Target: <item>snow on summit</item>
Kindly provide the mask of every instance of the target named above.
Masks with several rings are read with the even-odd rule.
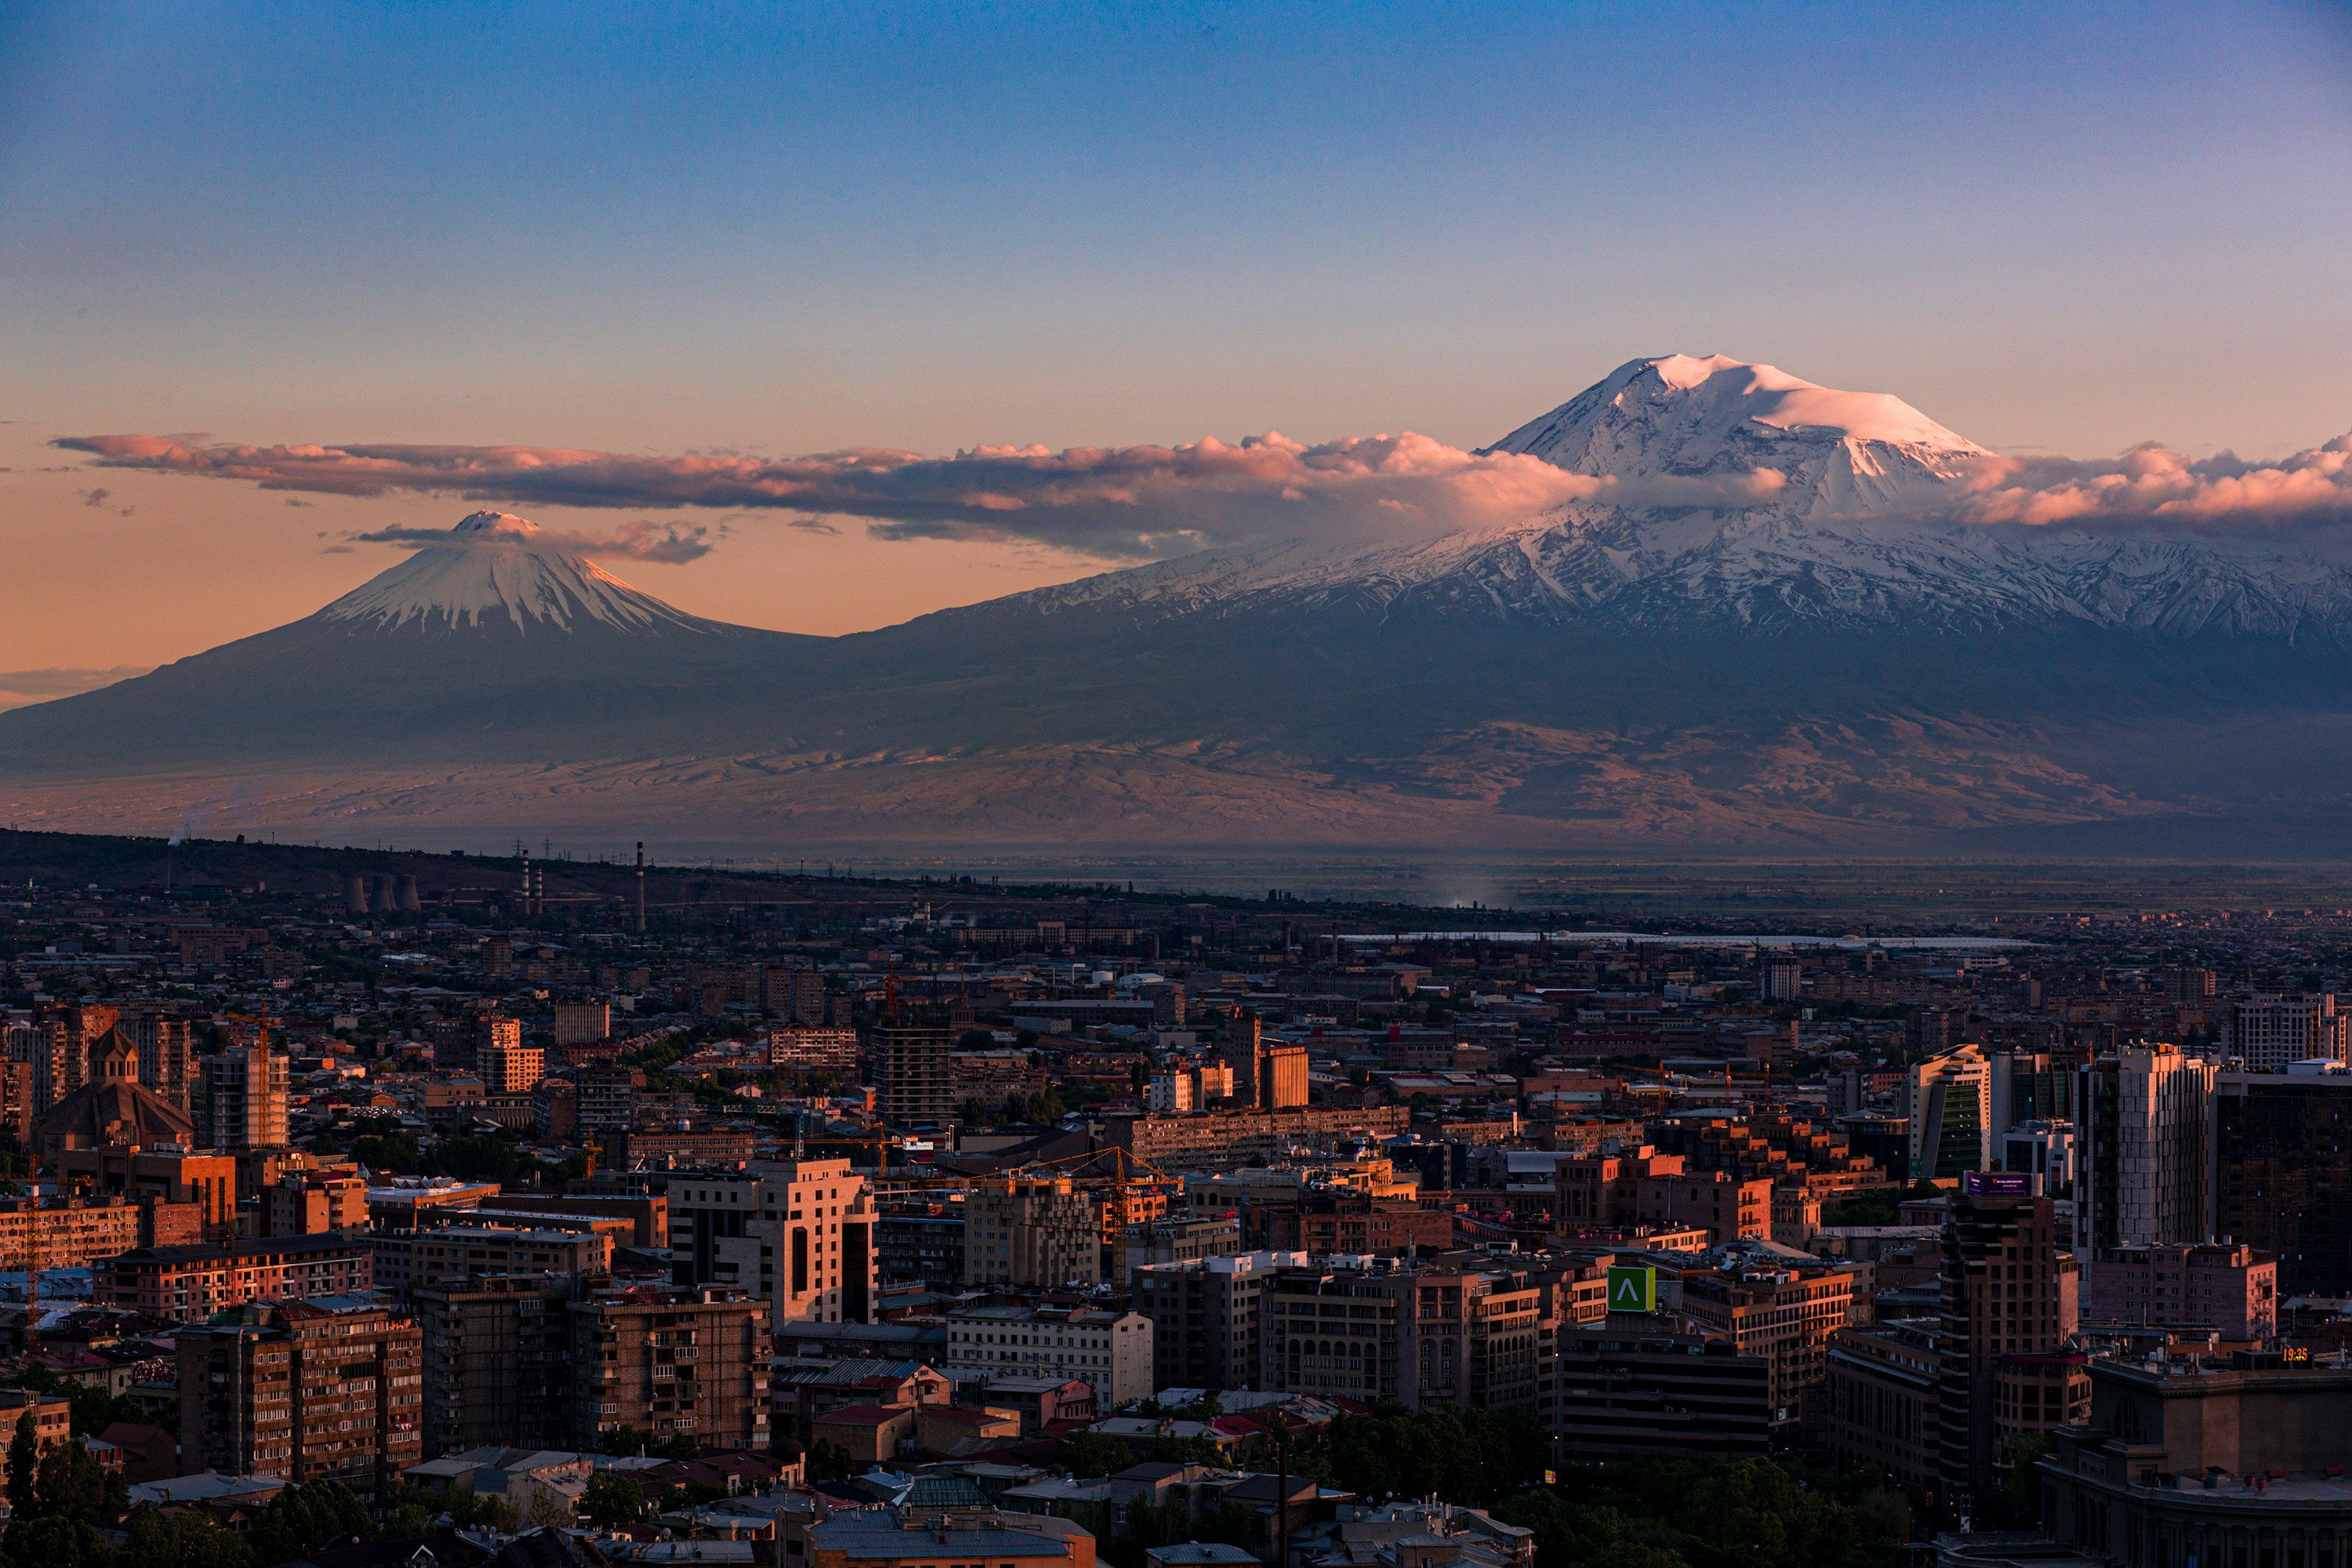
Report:
[[[482,510],[462,519],[447,534],[409,540],[415,553],[317,612],[317,619],[363,622],[386,631],[414,625],[422,629],[582,630],[593,624],[623,631],[700,629],[705,624],[621,580],[525,518]]]

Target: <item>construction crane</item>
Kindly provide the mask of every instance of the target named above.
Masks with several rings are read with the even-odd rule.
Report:
[[[1114,1289],[1123,1298],[1129,1287],[1128,1227],[1138,1220],[1133,1194],[1141,1190],[1170,1189],[1181,1192],[1181,1179],[1124,1149],[1114,1146],[1051,1160],[1031,1162],[997,1173],[1003,1176],[1045,1175],[1079,1180],[1108,1174],[1115,1213],[1108,1216],[1107,1239],[1112,1251],[1112,1281]],[[1087,1166],[1108,1162],[1108,1172],[1087,1173]]]

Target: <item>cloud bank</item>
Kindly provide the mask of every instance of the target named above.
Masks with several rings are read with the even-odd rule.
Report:
[[[149,673],[150,666],[126,666],[105,668],[57,668],[0,672],[0,711],[97,689]]]
[[[509,505],[775,510],[801,518],[861,518],[882,538],[1019,539],[1100,556],[1142,558],[1211,544],[1349,530],[1403,536],[1519,521],[1573,500],[1660,505],[1749,505],[1769,498],[1783,482],[1777,472],[1636,481],[1578,475],[1524,454],[1473,454],[1409,432],[1306,446],[1275,434],[1229,444],[1212,438],[1185,446],[1066,448],[982,447],[944,459],[875,448],[781,460],[734,456],[644,457],[557,448],[397,446],[304,447],[201,446],[165,437],[120,436],[61,438],[56,445],[97,456],[100,466],[245,480],[267,488],[358,496],[427,490]],[[634,536],[624,529],[620,542],[644,559],[683,559],[700,535]]]
[[[1740,508],[1769,502],[1786,484],[1779,471],[1624,480],[1576,474],[1520,453],[1473,453],[1412,433],[1304,445],[1273,434],[1240,441],[1110,447],[980,447],[946,458],[867,448],[781,460],[736,455],[645,456],[548,447],[387,445],[250,447],[137,434],[60,438],[54,446],[93,455],[100,467],[245,480],[270,489],[355,496],[431,491],[508,505],[777,511],[807,527],[826,517],[861,518],[877,537],[1018,540],[1111,559],[1146,558],[1224,543],[1302,536],[1412,537],[1520,523],[1568,505]],[[2276,461],[2190,458],[2148,444],[2105,461],[1989,458],[1955,485],[1949,521],[2040,526],[2280,529],[2352,522],[2352,436]],[[562,540],[585,552],[657,562],[692,561],[712,548],[709,531],[638,521],[603,537]],[[352,537],[423,546],[438,531],[391,529]]]
[[[592,557],[616,558],[679,565],[711,552],[714,531],[704,525],[657,524],[648,520],[636,520],[602,536],[541,529],[530,536],[530,547],[553,546]],[[446,529],[393,526],[381,529],[350,533],[344,536],[358,542],[386,543],[415,549],[452,548],[454,535]]]

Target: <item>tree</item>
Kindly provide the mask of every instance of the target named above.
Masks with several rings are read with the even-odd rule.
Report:
[[[806,1458],[806,1473],[810,1480],[848,1480],[859,1473],[857,1462],[845,1447],[826,1440],[818,1440],[808,1452]]]
[[[1073,1477],[1083,1479],[1107,1476],[1126,1468],[1133,1462],[1127,1446],[1116,1439],[1091,1430],[1080,1429],[1063,1441],[1057,1458]]]
[[[152,1508],[142,1508],[132,1514],[129,1523],[126,1560],[145,1568],[253,1568],[253,1555],[243,1540],[208,1517],[195,1513],[160,1514]]]
[[[79,1441],[53,1444],[40,1458],[33,1485],[33,1515],[37,1516],[111,1521],[128,1510],[128,1486],[121,1471],[108,1469]]]
[[[89,1521],[56,1516],[15,1520],[6,1530],[4,1551],[14,1568],[111,1568],[113,1557]]]
[[[283,1491],[256,1516],[250,1533],[255,1555],[264,1563],[273,1563],[305,1555],[329,1543],[348,1539],[365,1540],[372,1531],[368,1511],[348,1487],[335,1480],[315,1480]]]
[[[34,1483],[37,1462],[37,1438],[32,1413],[29,1406],[18,1421],[7,1455],[7,1493],[13,1517],[28,1518],[33,1510]]]
[[[618,1472],[606,1470],[592,1473],[577,1510],[582,1519],[603,1529],[635,1522],[645,1515],[646,1502],[642,1488],[634,1480]]]

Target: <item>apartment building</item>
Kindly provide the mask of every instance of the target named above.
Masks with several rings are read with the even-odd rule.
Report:
[[[2083,1247],[2085,1273],[2095,1276],[2105,1256],[2117,1247],[2200,1242],[2209,1237],[2209,1131],[2215,1068],[2203,1059],[2186,1056],[2171,1044],[2129,1047],[2079,1068],[2076,1095],[2079,1173],[2074,1234]]]
[[[518,1273],[602,1275],[612,1269],[613,1237],[593,1231],[474,1226],[452,1226],[439,1228],[375,1234],[363,1239],[373,1249],[375,1283],[379,1289],[402,1292],[422,1284],[456,1284],[478,1276]]]
[[[94,1294],[99,1304],[132,1310],[179,1323],[200,1323],[215,1313],[250,1303],[310,1297],[331,1297],[367,1291],[373,1287],[373,1253],[365,1241],[332,1234],[132,1248],[95,1264]]]
[[[590,1447],[596,1435],[626,1426],[661,1436],[687,1436],[707,1447],[742,1449],[769,1447],[769,1374],[772,1351],[768,1303],[730,1291],[706,1288],[698,1289],[641,1289],[570,1301],[574,1443]]]
[[[1690,1172],[1685,1156],[1661,1153],[1646,1144],[1623,1154],[1581,1155],[1559,1162],[1555,1177],[1555,1223],[1565,1231],[1593,1227],[1701,1226],[1717,1244],[1753,1237],[1769,1239],[1772,1229],[1772,1182],[1768,1178],[1743,1179],[1725,1170]]]
[[[1763,1356],[1741,1353],[1727,1342],[1674,1331],[1660,1322],[1564,1325],[1558,1336],[1559,1412],[1551,1426],[1557,1460],[1617,1462],[1632,1457],[1761,1458],[1770,1447],[1769,1365]]]
[[[2269,1074],[2223,1072],[2215,1082],[2211,1234],[2257,1248],[2278,1262],[2277,1289],[2286,1295],[2352,1296],[2352,1205],[2343,1195],[2352,1192],[2352,1142],[2343,1132],[2352,1121],[2352,1072]]]
[[[354,1232],[365,1229],[369,1223],[366,1184],[353,1170],[290,1171],[263,1191],[260,1215],[264,1236],[276,1237],[321,1234],[331,1231]]]
[[[2084,1319],[2094,1323],[2212,1329],[2227,1340],[2268,1340],[2276,1331],[2278,1263],[2241,1244],[2126,1246],[2103,1256],[2090,1274],[2081,1307]]]
[[[427,1459],[492,1446],[562,1450],[574,1442],[572,1373],[573,1317],[570,1310],[576,1282],[534,1274],[476,1278],[464,1282],[419,1284],[409,1292],[423,1346],[423,1450]]]
[[[2347,1058],[2347,1030],[2352,1030],[2352,1016],[2339,1012],[2333,993],[2295,994],[2263,994],[2232,1005],[2222,1032],[2222,1053],[2252,1072],[2282,1072],[2296,1061],[2343,1060]]]
[[[952,1064],[954,1028],[945,1022],[898,1020],[875,1026],[870,1042],[877,1114],[891,1127],[908,1127],[942,1122],[954,1116],[957,1098]]]
[[[772,1028],[768,1033],[770,1066],[803,1070],[854,1073],[857,1066],[857,1038],[855,1029],[817,1025],[797,1025]]]
[[[205,1239],[234,1240],[239,1192],[235,1155],[118,1144],[65,1151],[58,1159],[58,1178],[69,1192],[92,1195],[119,1196],[134,1203],[145,1200],[197,1205]]]
[[[1932,1321],[1900,1321],[1872,1326],[1844,1328],[1832,1336],[1825,1358],[1822,1425],[1832,1462],[1845,1469],[1884,1468],[1903,1483],[1926,1490],[1938,1484],[1940,1458],[1940,1369]]]
[[[2024,1406],[2023,1390],[2032,1389],[2032,1430],[2044,1430],[2044,1417],[2063,1422],[2075,1395],[2080,1358],[2067,1354],[2066,1342],[2078,1327],[2078,1273],[2074,1258],[2060,1246],[2052,1199],[2032,1196],[2022,1174],[1969,1174],[1950,1199],[1944,1233],[1939,1333],[1938,1469],[1946,1500],[1956,1508],[2005,1479],[2009,1450],[2000,1412]]]
[[[768,966],[762,974],[762,995],[765,1011],[803,1026],[823,1026],[826,1021],[826,997],[823,977],[814,970]]]
[[[522,1045],[519,1039],[512,1045],[498,1044],[484,1047],[477,1055],[476,1070],[488,1095],[525,1093],[536,1087],[545,1077],[545,1051],[540,1047]]]
[[[1304,1251],[1264,1251],[1142,1265],[1133,1271],[1132,1305],[1152,1321],[1154,1386],[1253,1391],[1260,1386],[1264,1359],[1264,1288],[1279,1268],[1305,1268],[1310,1260]]]
[[[139,1246],[140,1208],[117,1197],[87,1201],[77,1199],[41,1207],[26,1199],[0,1201],[0,1268],[14,1271],[86,1267]]]
[[[256,1043],[203,1058],[196,1126],[198,1143],[212,1150],[275,1149],[288,1146],[289,1058]]]
[[[976,1182],[964,1204],[964,1280],[967,1288],[1004,1287],[1042,1289],[1097,1283],[1101,1279],[1103,1206],[1092,1193],[1066,1177],[1003,1177]]]
[[[181,1330],[177,1335],[182,1472],[271,1475],[295,1485],[324,1479],[341,1481],[366,1501],[388,1496],[404,1470],[422,1459],[422,1331],[408,1315],[375,1301],[331,1298],[285,1300]]]
[[[874,1199],[845,1158],[773,1162],[744,1173],[698,1173],[674,1177],[668,1190],[669,1244],[677,1284],[729,1288],[755,1293],[769,1304],[770,1323],[867,1321],[879,1281]]]
[[[948,1312],[948,1342],[944,1365],[947,1371],[1085,1382],[1094,1388],[1100,1408],[1110,1409],[1154,1393],[1154,1326],[1151,1319],[1136,1310],[1003,1306],[959,1308]]]
[[[611,1005],[608,1002],[562,1001],[555,1004],[553,1011],[553,1040],[559,1046],[579,1045],[606,1040],[611,1035]]]
[[[583,1135],[623,1133],[633,1122],[636,1095],[646,1087],[646,1076],[642,1069],[614,1065],[584,1068],[579,1075],[575,1113],[578,1131]]]
[[[1410,1129],[1410,1108],[1399,1105],[1359,1108],[1316,1107],[1270,1111],[1245,1110],[1192,1115],[1116,1115],[1106,1119],[1104,1142],[1155,1165],[1213,1172],[1274,1161],[1299,1140],[1347,1138],[1381,1139],[1404,1135]]]

